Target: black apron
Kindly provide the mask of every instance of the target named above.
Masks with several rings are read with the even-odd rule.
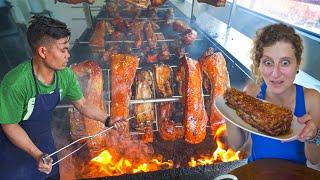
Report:
[[[55,147],[54,142],[51,131],[51,127],[52,113],[57,104],[60,102],[60,94],[58,86],[58,80],[57,73],[55,73],[56,83],[56,87],[53,93],[49,94],[40,94],[32,65],[32,72],[36,87],[35,105],[32,113],[28,120],[22,121],[18,124],[26,131],[32,141],[41,151],[45,153],[50,154],[56,150]],[[34,158],[10,142],[10,141],[6,136],[0,127],[0,179],[6,180],[27,179],[33,180],[44,179],[47,177],[57,174],[59,170],[58,164],[52,167],[52,170],[50,174],[46,174],[41,172],[37,169],[37,162],[33,159]],[[58,160],[56,155],[52,157],[54,162]]]

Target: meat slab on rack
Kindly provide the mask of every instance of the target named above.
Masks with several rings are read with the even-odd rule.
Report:
[[[217,96],[223,95],[226,89],[229,84],[229,77],[226,65],[226,62],[223,56],[220,52],[216,53],[214,52],[212,48],[209,48],[202,56],[199,61],[201,66],[201,69],[205,76],[209,79],[210,85],[210,122],[212,134],[214,135],[219,127],[219,126],[225,122],[223,117],[217,109],[215,105],[215,100]]]
[[[202,78],[200,66],[199,62],[185,56],[181,59],[181,63],[179,65],[176,79],[179,83],[179,94],[182,95],[182,102],[184,110],[184,116],[183,122],[185,133],[185,140],[189,143],[193,144],[197,144],[201,142],[205,139],[206,133],[206,127],[208,119],[207,112],[206,114],[204,103],[202,88]]]

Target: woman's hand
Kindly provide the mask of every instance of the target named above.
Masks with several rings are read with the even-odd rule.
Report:
[[[312,119],[312,117],[308,114],[307,114],[302,117],[300,117],[297,119],[300,124],[305,124],[305,126],[299,134],[298,136],[298,140],[305,142],[307,140],[309,140],[316,136],[317,131],[317,127],[315,123]]]

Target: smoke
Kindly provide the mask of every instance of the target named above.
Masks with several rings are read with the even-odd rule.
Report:
[[[111,132],[106,136],[107,140],[106,139],[107,144],[107,148],[111,153],[117,162],[120,158],[124,158],[129,160],[133,163],[136,164],[140,164],[148,162],[152,157],[154,153],[154,150],[152,146],[143,142],[143,141],[136,139],[125,133],[123,133],[119,130],[111,130]]]

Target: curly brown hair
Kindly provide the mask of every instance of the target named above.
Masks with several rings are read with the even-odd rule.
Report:
[[[277,42],[282,41],[286,42],[291,43],[295,51],[295,56],[297,60],[297,63],[300,64],[301,63],[303,47],[302,39],[300,37],[295,31],[293,28],[287,25],[283,24],[279,23],[281,24],[274,24],[264,27],[256,32],[256,36],[253,41],[254,46],[251,50],[251,58],[253,62],[251,66],[252,73],[255,77],[256,83],[261,84],[263,80],[262,78],[259,70],[260,60],[261,59],[263,54],[263,50],[265,47],[269,47],[273,45]]]

